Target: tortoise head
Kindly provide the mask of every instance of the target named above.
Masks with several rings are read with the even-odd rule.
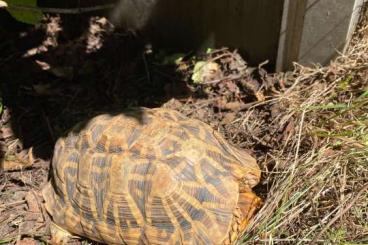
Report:
[[[255,186],[259,183],[261,176],[261,171],[259,167],[255,158],[251,156],[248,152],[235,146],[231,145],[217,133],[214,133],[214,135],[217,139],[220,144],[219,146],[226,152],[232,156],[232,161],[226,163],[226,166],[234,177],[241,183],[240,187],[244,186],[248,186],[249,189]]]
[[[244,150],[234,147],[232,147],[233,153],[235,157],[240,161],[238,162],[234,162],[232,167],[234,172],[238,173],[239,179],[241,179],[240,186],[246,185],[250,188],[252,188],[258,184],[260,180],[261,176],[261,171],[259,167],[255,158],[254,158]]]

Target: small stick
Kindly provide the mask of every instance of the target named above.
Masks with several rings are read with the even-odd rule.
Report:
[[[16,206],[26,203],[26,201],[24,200],[20,200],[22,201],[11,202],[13,203],[8,203],[0,205],[0,208],[6,208],[10,206]]]
[[[54,141],[56,140],[54,132],[50,123],[49,119],[44,110],[42,110],[43,115],[44,119],[46,122],[48,129],[50,135],[52,140]]]
[[[142,56],[144,63],[145,68],[147,76],[148,83],[151,83],[151,76],[148,64],[146,57],[146,53],[145,51],[142,55]]]

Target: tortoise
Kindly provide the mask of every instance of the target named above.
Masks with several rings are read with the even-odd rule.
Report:
[[[245,229],[250,219],[262,202],[251,190],[260,181],[260,170],[255,159],[243,150],[238,149],[226,142],[222,136],[208,125],[198,120],[189,118],[174,110],[159,108],[154,109],[142,108],[134,108],[115,115],[105,114],[97,116],[86,123],[77,125],[66,137],[58,139],[54,149],[52,164],[51,178],[42,191],[46,209],[52,218],[51,232],[53,244],[63,244],[72,236],[79,236],[103,243],[116,244],[233,244]]]

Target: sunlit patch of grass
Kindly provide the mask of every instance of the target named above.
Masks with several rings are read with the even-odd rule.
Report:
[[[264,205],[254,219],[242,242],[250,244],[261,242],[265,244],[308,244],[312,243],[327,244],[341,244],[368,243],[368,235],[368,100],[368,37],[359,35],[347,53],[339,57],[328,66],[309,68],[296,64],[294,72],[277,75],[285,81],[289,81],[290,87],[271,100],[270,104],[279,104],[283,109],[279,116],[280,120],[273,120],[271,127],[282,125],[284,118],[293,119],[294,132],[285,143],[269,152],[282,169],[273,169],[271,173],[267,174],[264,182],[269,186],[268,195]]]
[[[331,229],[327,234],[328,239],[335,244],[341,244],[346,242],[346,237],[347,233],[346,229],[342,228],[338,228],[336,229]]]

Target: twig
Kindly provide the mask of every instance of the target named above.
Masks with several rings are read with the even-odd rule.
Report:
[[[42,108],[42,113],[47,125],[48,129],[50,135],[52,140],[54,141],[56,140],[54,132],[51,125],[48,117],[43,109]]]
[[[17,206],[23,204],[27,201],[23,200],[20,200],[22,201],[18,201],[10,203],[0,205],[0,208],[6,208],[10,206],[14,206],[12,207]]]
[[[242,75],[230,76],[229,76],[218,79],[206,82],[200,83],[203,85],[215,84],[226,80],[237,80],[242,78],[245,77],[245,74],[240,74]]]
[[[146,57],[146,53],[144,52],[142,55],[142,57],[144,64],[147,77],[148,82],[151,83],[151,76],[148,64]]]
[[[292,174],[293,176],[296,168],[296,167],[299,156],[300,145],[301,141],[302,131],[304,123],[305,115],[305,114],[306,111],[304,109],[301,116],[301,120],[298,133],[298,136],[296,150],[294,161],[294,163],[292,167]]]
[[[40,211],[44,222],[46,222],[46,217],[45,213],[46,213],[39,199],[39,197],[36,192],[32,189],[31,190],[31,191],[35,199],[36,199],[37,205]]]

